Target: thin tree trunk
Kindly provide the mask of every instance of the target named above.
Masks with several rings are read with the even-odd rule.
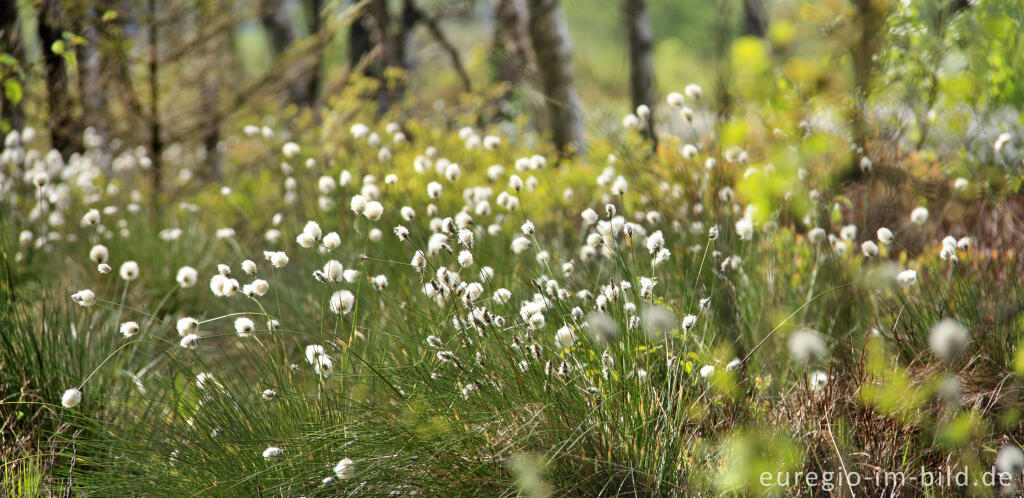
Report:
[[[413,62],[412,58],[408,49],[415,26],[421,20],[423,13],[416,6],[413,0],[403,0],[401,14],[397,46],[397,58],[404,70],[408,71],[412,68]]]
[[[81,50],[83,54],[79,75],[85,124],[94,128],[103,135],[107,132],[107,110],[106,94],[104,90],[100,49],[100,40],[99,33],[95,25],[95,18],[90,14],[85,20],[87,24],[82,33],[88,42]]]
[[[282,53],[294,40],[294,33],[283,7],[283,3],[279,0],[261,0],[259,7],[260,20],[267,33],[272,50],[275,55]]]
[[[285,2],[281,0],[262,0],[260,4],[260,18],[269,38],[272,52],[277,57],[281,56],[296,40],[298,36],[285,8]],[[300,105],[311,105],[315,97],[315,79],[312,74],[305,74],[305,64],[290,64],[285,70],[283,77],[287,85],[288,101]],[[314,5],[314,14],[312,21],[311,32],[318,30],[319,16],[319,9]],[[319,2],[312,0],[315,5]]]
[[[313,60],[309,69],[305,83],[306,88],[305,92],[306,100],[304,103],[311,106],[315,106],[319,100],[320,75],[323,54],[319,44],[312,55]],[[316,35],[322,28],[322,17],[323,4],[322,0],[310,0],[311,21],[310,26],[310,30],[311,34]]]
[[[373,46],[371,39],[370,29],[367,25],[371,16],[368,6],[364,6],[362,11],[353,21],[349,27],[348,42],[348,51],[350,68],[356,68],[362,62],[363,58],[369,56]],[[372,75],[371,63],[365,64],[364,74]]]
[[[715,112],[717,116],[716,125],[728,117],[731,113],[733,104],[731,90],[732,73],[728,56],[732,35],[733,12],[731,6],[732,0],[717,0],[718,10],[715,25],[714,63],[716,76],[715,86],[716,90]]]
[[[652,55],[653,37],[647,12],[647,0],[623,0],[623,17],[625,21],[630,61],[630,84],[632,105],[634,109],[644,105],[653,110],[654,96]],[[654,131],[654,117],[653,112],[646,118],[645,129],[655,148],[657,147],[657,140]]]
[[[491,52],[491,58],[497,80],[515,85],[520,83],[525,77],[531,65],[528,36],[526,7],[523,0],[496,0],[494,8],[494,34]]]
[[[851,48],[851,56],[853,68],[854,93],[849,111],[849,117],[854,143],[861,151],[865,148],[869,133],[866,115],[867,111],[867,99],[871,93],[874,68],[874,56],[880,48],[881,40],[878,36],[883,27],[887,14],[882,7],[871,0],[854,0],[853,3],[857,14],[855,18],[859,35]],[[848,173],[843,180],[858,180],[864,174],[858,166],[858,155],[854,153],[854,157],[847,169]]]
[[[557,0],[528,0],[529,14],[529,31],[536,58],[548,111],[548,119],[552,132],[554,142],[561,154],[572,155],[585,148],[580,100],[574,83],[572,57],[573,50],[570,39],[566,20]]]
[[[363,10],[350,26],[349,33],[349,57],[350,67],[354,68],[362,64],[364,76],[378,80],[379,86],[376,93],[376,99],[378,103],[378,112],[382,114],[390,107],[394,95],[388,90],[384,75],[386,67],[393,64],[397,55],[389,33],[390,19],[386,0],[373,0],[364,6]],[[372,57],[368,61],[362,62],[365,57]]]
[[[206,180],[222,181],[220,140],[223,117],[220,105],[220,95],[223,82],[221,71],[214,70],[230,63],[230,56],[225,47],[224,38],[216,36],[210,38],[202,45],[201,52],[204,56],[203,70],[198,71],[199,100],[201,105],[198,110],[196,122],[202,138],[203,161],[207,167],[200,173]],[[213,19],[224,6],[221,1],[216,0],[200,4],[196,12],[197,27],[201,29],[204,19]]]
[[[210,71],[202,77],[200,98],[202,103],[203,112],[208,115],[199,122],[205,122],[203,133],[203,149],[205,153],[205,161],[208,166],[208,176],[213,180],[218,181],[222,180],[221,161],[221,153],[219,148],[222,117],[219,110],[219,97],[221,84],[220,75],[217,71]],[[212,54],[215,64],[219,59],[217,49],[213,48]]]
[[[156,0],[148,0],[149,16],[148,22],[149,62],[148,72],[150,95],[150,150],[152,165],[153,198],[159,195],[162,185],[162,163],[163,143],[161,135],[161,125],[159,109],[159,87],[158,32],[156,13]],[[154,201],[154,207],[159,208],[159,204]]]
[[[82,149],[84,128],[74,115],[74,100],[70,92],[69,77],[66,62],[63,56],[53,52],[51,48],[55,42],[62,39],[63,29],[61,25],[60,4],[55,0],[43,0],[38,18],[38,32],[42,48],[48,96],[49,120],[52,147],[60,151],[65,158]],[[75,50],[71,46],[66,50]]]
[[[218,114],[211,119],[203,138],[203,145],[206,156],[206,161],[209,166],[209,170],[210,178],[215,181],[219,181],[222,179],[221,160],[221,152],[219,147],[220,141],[220,125],[221,119]],[[215,103],[212,112],[217,113]],[[209,92],[209,89],[204,89],[204,93]],[[214,88],[213,93],[217,92]],[[208,97],[204,96],[204,100]]]
[[[746,36],[750,36],[762,38],[765,36],[765,25],[764,0],[743,0],[743,25],[742,34]]]

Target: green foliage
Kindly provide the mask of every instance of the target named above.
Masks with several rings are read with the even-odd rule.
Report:
[[[777,475],[794,474],[800,469],[802,464],[800,448],[785,434],[774,434],[770,431],[758,430],[736,432],[726,442],[723,456],[724,466],[717,483],[718,491],[729,493],[744,492],[759,495],[785,495],[785,488],[777,485]],[[771,475],[770,479],[761,480],[764,474]]]

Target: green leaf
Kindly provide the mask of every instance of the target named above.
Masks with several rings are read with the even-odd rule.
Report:
[[[936,436],[937,442],[949,448],[955,448],[962,447],[966,444],[981,425],[981,421],[975,416],[973,412],[962,413],[942,427]]]
[[[81,36],[73,33],[66,32],[65,37],[68,41],[71,46],[81,46],[88,45],[88,40]]]
[[[1024,376],[1024,343],[1018,345],[1018,349],[1015,355],[1014,362],[1014,370],[1016,374]]]
[[[9,79],[5,82],[4,91],[6,99],[15,105],[21,101],[23,94],[22,86],[16,79]]]
[[[51,46],[51,51],[55,54],[59,55],[63,55],[66,51],[65,44],[64,40],[58,40],[53,42]]]
[[[73,68],[77,66],[77,58],[74,51],[69,51],[65,53],[64,52],[63,56],[67,64]]]

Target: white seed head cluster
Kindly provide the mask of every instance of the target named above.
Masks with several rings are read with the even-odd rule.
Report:
[[[820,333],[810,329],[803,328],[798,329],[791,333],[787,341],[787,347],[792,358],[799,363],[805,365],[821,361],[828,357],[828,350],[825,342]]]
[[[932,327],[929,337],[929,345],[933,353],[938,357],[944,360],[950,361],[957,358],[967,351],[970,341],[970,335],[967,329],[957,321],[947,317]]]
[[[153,242],[166,245],[174,265],[163,269],[131,242],[145,233],[131,217],[147,199],[136,191],[129,206],[105,202],[131,181],[104,182],[99,162],[121,172],[153,162],[142,151],[119,159],[85,155],[59,163],[40,154],[19,163],[33,170],[21,174],[36,204],[14,232],[21,256],[66,242],[89,267],[93,287],[70,295],[82,324],[117,305],[117,317],[101,323],[125,346],[178,337],[177,356],[189,362],[228,345],[240,354],[281,353],[285,374],[251,382],[245,394],[269,410],[313,394],[287,382],[309,382],[324,397],[386,355],[359,364],[349,354],[393,347],[429,369],[430,389],[447,389],[455,403],[477,406],[508,393],[501,368],[543,380],[545,392],[582,393],[597,399],[625,381],[656,387],[665,376],[699,367],[695,381],[704,390],[730,377],[746,375],[745,360],[708,356],[729,313],[745,314],[725,298],[789,283],[815,295],[835,268],[884,270],[884,298],[914,299],[929,289],[910,288],[942,274],[917,258],[904,262],[903,250],[933,226],[944,226],[944,209],[931,216],[926,206],[896,213],[888,228],[864,222],[842,197],[822,184],[819,170],[769,162],[762,147],[712,144],[699,132],[663,151],[678,175],[638,174],[634,156],[611,156],[590,175],[563,185],[553,183],[547,157],[529,152],[509,154],[524,141],[498,127],[462,126],[455,150],[419,143],[421,129],[410,123],[346,123],[339,138],[345,154],[323,154],[300,133],[249,124],[243,128],[245,142],[263,142],[274,161],[270,171],[276,199],[263,207],[270,216],[219,220],[216,228],[187,225],[204,210],[194,196],[174,206],[173,222],[154,229]],[[630,141],[661,133],[666,109],[673,123],[693,132],[707,117],[702,88],[692,83],[657,106],[639,105],[621,120]],[[804,368],[798,378],[819,396],[839,386],[827,368],[831,344],[843,331],[796,328],[786,338],[787,353]],[[931,328],[928,344],[935,357],[951,363],[971,349],[971,335],[961,323],[946,318]],[[804,214],[753,201],[747,183],[795,186],[780,194],[787,206],[812,205]],[[972,238],[943,237],[938,256],[960,269],[971,254]],[[890,169],[883,156],[857,149],[852,156],[865,176]],[[207,402],[222,387],[215,361],[195,379]],[[300,454],[287,443],[269,440],[262,456],[280,463]],[[1016,446],[1001,449],[996,467],[1024,470],[1024,455]],[[251,186],[226,176],[218,202],[236,202]],[[362,467],[344,457],[323,482],[353,478]],[[133,303],[167,294],[168,305],[150,317],[139,314]],[[979,180],[959,177],[951,183],[960,200],[986,188]],[[777,130],[771,135],[788,145],[817,126],[805,123],[799,130]],[[276,343],[303,337],[305,364]],[[1004,133],[993,144],[1000,158],[1014,155],[1013,137]],[[190,167],[181,166],[168,181],[184,188],[194,181]],[[72,409],[82,402],[82,386],[63,393],[62,405]],[[9,178],[0,175],[0,191],[7,200]],[[829,323],[809,312],[806,323]],[[642,349],[649,358],[622,357]],[[113,284],[127,296],[118,304]],[[778,257],[792,255],[794,270]],[[395,381],[395,392],[410,387]],[[970,233],[952,226],[951,234]]]
[[[82,393],[79,389],[73,388],[67,390],[63,393],[61,402],[64,407],[69,408],[73,408],[77,406],[81,403],[82,399]]]

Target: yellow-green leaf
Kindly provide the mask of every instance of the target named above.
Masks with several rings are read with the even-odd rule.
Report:
[[[21,101],[23,94],[21,83],[13,79],[8,79],[5,83],[4,90],[5,96],[7,100],[16,105]]]

